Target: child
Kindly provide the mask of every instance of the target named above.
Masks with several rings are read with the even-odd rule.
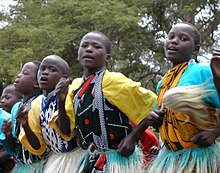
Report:
[[[26,110],[21,110],[18,114],[18,119],[24,128],[19,135],[19,139],[24,147],[28,149],[32,153],[36,155],[40,155],[47,151],[53,151],[50,153],[46,166],[45,164],[44,172],[50,172],[57,173],[55,172],[69,173],[72,166],[73,161],[71,155],[71,151],[76,147],[76,143],[74,138],[69,138],[69,141],[64,140],[65,137],[68,138],[68,135],[63,138],[53,129],[53,125],[51,124],[51,120],[57,110],[58,102],[59,98],[57,94],[59,91],[59,87],[55,88],[58,84],[59,80],[63,81],[63,78],[67,78],[69,73],[69,67],[67,63],[60,57],[56,55],[49,55],[43,59],[38,72],[38,81],[39,85],[43,92],[43,94],[36,98],[32,103],[32,107],[27,116]]]
[[[9,84],[11,85],[6,86],[3,91],[2,96],[1,102],[2,106],[2,110],[3,109],[9,113],[11,113],[11,110],[15,103],[16,103],[22,99],[23,97],[24,96],[20,93],[16,91],[15,92],[15,88],[13,84]]]
[[[14,165],[14,161],[11,157],[7,152],[7,151],[4,150],[3,143],[2,141],[6,140],[5,139],[5,137],[4,132],[3,134],[0,127],[0,172],[9,173],[13,169]],[[0,108],[0,126],[1,128],[4,121],[9,119],[11,116],[11,114],[10,114],[1,108],[1,105]],[[2,95],[3,89],[3,83],[1,79],[0,81],[0,96]]]
[[[6,122],[4,123],[2,128],[3,128],[7,138],[6,137],[7,146],[11,149],[7,149],[7,151],[13,155],[16,159],[16,167],[11,171],[15,173],[17,172],[21,173],[22,172],[40,172],[38,173],[43,172],[43,162],[38,162],[41,158],[34,155],[33,155],[24,148],[19,141],[18,138],[22,126],[16,119],[17,112],[19,112],[19,109],[23,109],[24,108],[28,110],[31,105],[31,102],[38,96],[42,93],[38,85],[37,79],[37,75],[40,64],[40,62],[36,61],[32,61],[34,62],[29,62],[24,65],[21,71],[18,75],[14,83],[15,89],[18,92],[22,93],[24,97],[23,98],[21,102],[15,104],[12,109],[12,115],[11,122]]]
[[[136,129],[132,135],[136,135],[139,136],[141,131],[149,125],[151,125],[159,127],[160,136],[166,148],[164,152],[157,157],[149,171],[151,173],[172,173],[181,172],[216,173],[220,171],[219,156],[220,149],[219,144],[215,144],[215,140],[219,134],[219,127],[217,118],[215,114],[216,107],[219,108],[220,104],[218,96],[212,80],[212,72],[210,66],[197,64],[194,59],[199,50],[200,38],[199,31],[192,25],[185,23],[179,23],[174,25],[170,31],[164,47],[166,58],[172,62],[173,66],[158,84],[157,90],[158,94],[158,109],[162,111],[152,111],[147,117]],[[201,101],[202,107],[204,111],[199,118],[196,113],[200,111],[201,104],[195,105],[196,110],[194,114],[190,107],[194,107],[193,103],[196,99]],[[169,105],[165,105],[165,110],[162,104],[166,101],[174,102],[177,109],[169,108]],[[184,98],[188,92],[188,98]],[[207,119],[206,123],[204,123],[204,119]],[[209,91],[213,93],[208,95]],[[208,93],[203,94],[204,91]],[[180,95],[181,92],[185,94]]]
[[[63,102],[66,101],[65,110],[61,107],[59,107],[59,115],[68,116],[66,124],[70,124],[69,129],[70,133],[60,130],[64,133],[71,136],[76,134],[76,138],[82,154],[80,164],[78,167],[77,172],[110,172],[119,173],[140,172],[142,171],[141,164],[140,151],[136,149],[134,153],[122,153],[122,150],[117,150],[123,138],[129,134],[133,129],[132,125],[129,122],[130,119],[134,124],[138,124],[154,106],[157,97],[154,93],[141,87],[140,84],[129,79],[120,73],[108,72],[110,71],[104,69],[106,62],[110,59],[111,47],[111,43],[106,36],[99,32],[89,32],[82,38],[78,52],[78,58],[84,69],[84,75],[82,79],[75,79],[69,89],[68,95],[63,97]],[[127,157],[124,157],[118,153],[121,153]]]

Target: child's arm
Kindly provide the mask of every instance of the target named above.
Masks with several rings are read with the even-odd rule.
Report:
[[[17,113],[17,119],[24,129],[26,136],[30,144],[35,150],[39,150],[41,146],[39,141],[37,137],[33,131],[31,129],[28,123],[28,113],[24,108],[22,105],[18,110]]]
[[[220,98],[220,49],[215,49],[213,52],[213,58],[211,60],[211,67],[213,75],[214,82],[219,96]]]
[[[70,120],[66,113],[65,108],[65,102],[68,90],[68,87],[70,83],[70,79],[62,78],[61,78],[59,82],[56,86],[55,90],[57,95],[59,99],[58,98],[58,103],[59,115],[57,116],[56,123],[58,127],[62,133],[69,136],[71,132],[70,127]]]
[[[6,137],[5,141],[8,148],[13,152],[15,152],[15,139],[12,135],[12,126],[10,120],[10,119],[6,120],[5,120],[2,125],[2,131],[5,135]]]
[[[191,141],[197,144],[201,147],[208,147],[215,142],[215,141],[220,134],[220,122],[218,122],[214,127],[214,128],[203,131],[197,134],[191,138]]]
[[[152,126],[156,128],[159,128],[162,123],[163,119],[163,112],[161,111],[156,110],[151,112],[147,115],[147,116],[129,135],[122,140],[118,146],[118,150],[117,151],[122,155],[126,157],[130,156],[134,151],[135,147],[136,144],[138,140],[139,140],[141,136],[144,132],[149,126]]]
[[[204,131],[201,132],[195,135],[191,140],[195,143],[202,147],[207,147],[214,143],[214,142],[216,139],[220,134],[220,122],[214,126],[214,128]],[[216,87],[219,96],[220,98],[220,50],[219,48],[215,48],[213,52],[213,57],[211,60],[211,68],[212,70],[214,83]]]

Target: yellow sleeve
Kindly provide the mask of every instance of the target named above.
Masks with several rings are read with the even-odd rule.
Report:
[[[134,122],[133,123],[137,125],[138,124],[146,117],[149,112],[153,110],[154,106],[157,101],[157,95],[151,91],[144,88],[143,88],[139,82],[135,82],[130,79],[125,77],[124,75],[120,73],[110,72],[106,71],[103,78],[103,84],[102,82],[103,91],[104,95],[109,102],[120,110],[126,115],[127,115],[130,120]]]
[[[75,115],[73,101],[74,92],[79,88],[82,82],[82,78],[76,78],[78,79],[74,79],[71,85],[69,85],[68,93],[65,102],[65,107],[66,113],[69,118],[70,122],[70,128],[71,132],[69,136],[62,133],[56,123],[57,115],[58,117],[59,113],[57,110],[49,121],[50,126],[59,133],[64,140],[68,141],[72,139],[75,135]]]
[[[31,109],[28,114],[28,123],[30,127],[30,129],[34,132],[37,137],[39,141],[41,146],[40,149],[36,150],[31,146],[26,136],[25,132],[23,128],[22,129],[19,135],[19,139],[22,145],[33,154],[38,155],[43,154],[46,149],[46,142],[45,142],[43,137],[42,130],[40,122],[40,106],[41,96],[38,96],[33,102],[32,100],[32,105]]]

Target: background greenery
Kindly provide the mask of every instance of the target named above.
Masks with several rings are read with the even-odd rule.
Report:
[[[6,21],[8,25],[0,29],[0,76],[6,84],[12,83],[19,71],[21,66],[26,62],[32,60],[42,60],[46,55],[53,54],[57,54],[64,58],[69,64],[71,68],[71,78],[82,76],[82,68],[77,60],[77,51],[81,37],[87,32],[94,30],[99,30],[108,36],[113,44],[112,59],[108,66],[109,70],[114,71],[119,71],[123,73],[134,80],[142,82],[143,86],[153,90],[154,91],[157,83],[169,67],[169,63],[165,62],[163,50],[163,41],[167,33],[173,24],[179,21],[186,21],[196,25],[200,31],[202,36],[202,48],[200,53],[202,56],[205,52],[209,52],[213,43],[220,38],[219,35],[220,11],[220,0],[211,0],[207,1],[201,0],[174,0],[91,0],[19,0],[16,5],[10,7],[10,12],[6,14],[0,13],[0,21]]]

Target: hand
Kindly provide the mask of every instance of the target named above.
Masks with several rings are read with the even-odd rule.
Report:
[[[196,144],[197,144],[201,147],[208,147],[215,142],[216,138],[218,137],[218,133],[216,133],[214,129],[210,130],[212,129],[200,132],[191,138],[191,141],[195,143]]]
[[[6,120],[5,119],[2,125],[2,131],[6,136],[7,137],[11,136],[12,132],[12,127],[10,119]]]
[[[153,110],[155,111],[150,112],[147,116],[146,118],[149,126],[151,126],[155,128],[156,129],[157,129],[161,126],[163,122],[163,118],[164,114],[162,111],[158,110]]]
[[[57,84],[55,88],[55,91],[57,95],[59,98],[59,100],[65,100],[68,90],[68,87],[71,81],[69,81],[71,80],[65,77],[62,77]]]
[[[215,77],[220,78],[220,50],[219,48],[215,48],[217,49],[214,49],[213,54],[213,56],[211,60],[211,66],[212,72]]]
[[[117,152],[123,156],[126,157],[130,156],[134,152],[136,144],[136,140],[134,136],[131,134],[130,134],[122,140],[118,146]]]
[[[23,126],[27,124],[28,120],[28,111],[26,110],[25,109],[23,104],[18,110],[16,114],[16,118],[20,124],[24,125]]]

